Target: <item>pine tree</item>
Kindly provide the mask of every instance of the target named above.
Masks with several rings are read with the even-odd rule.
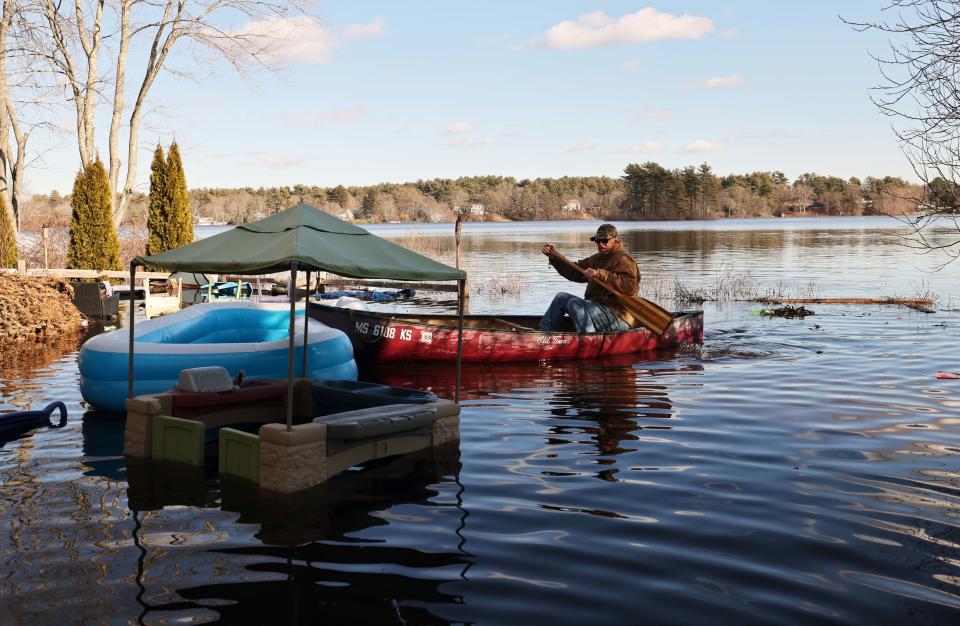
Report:
[[[0,194],[0,267],[8,268],[16,266],[17,258],[17,252],[16,237],[14,231],[12,218],[7,209],[5,197]]]
[[[106,171],[99,157],[95,162],[79,173],[74,184],[71,202],[72,211],[70,241],[67,258],[69,268],[84,269],[122,269],[118,236],[112,217],[112,196]]]
[[[327,194],[328,201],[336,203],[342,208],[345,208],[349,198],[349,193],[343,185],[338,185],[338,186],[328,191]]]
[[[167,158],[167,180],[169,205],[168,214],[169,249],[181,247],[192,242],[194,238],[193,223],[184,171],[177,144],[174,142],[170,147]]]
[[[149,255],[165,251],[171,247],[168,243],[169,235],[168,215],[169,211],[169,197],[167,179],[167,167],[162,148],[158,144],[155,150],[151,167],[148,217],[147,221],[148,237],[146,252]]]

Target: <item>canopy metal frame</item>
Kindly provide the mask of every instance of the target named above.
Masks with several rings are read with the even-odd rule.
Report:
[[[286,416],[286,431],[292,430],[293,403],[293,380],[294,376],[296,304],[297,297],[296,278],[300,263],[295,260],[289,262],[290,277],[288,287],[290,306]],[[128,399],[134,397],[135,329],[135,284],[137,264],[135,259],[130,264],[129,322]],[[458,287],[457,292],[458,329],[455,394],[454,401],[459,403],[461,391],[462,347],[463,326],[465,309],[466,277],[457,278]],[[311,271],[329,271],[321,267],[307,266],[305,270],[307,275],[307,292],[304,311],[304,350],[302,364],[302,373],[306,376],[308,360],[307,341],[307,330],[309,322],[309,307],[311,295],[310,277]],[[275,267],[261,269],[259,272],[248,272],[252,274],[274,271]]]

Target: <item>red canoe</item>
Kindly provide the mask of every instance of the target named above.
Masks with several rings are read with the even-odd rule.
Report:
[[[701,343],[703,334],[703,311],[674,312],[674,321],[660,338],[643,328],[614,333],[541,332],[535,329],[540,317],[507,315],[469,315],[464,317],[463,348],[462,361],[532,361],[548,359],[577,359],[645,352],[674,347],[682,343]],[[354,347],[357,362],[426,361],[455,361],[457,352],[457,315],[393,313],[356,310],[315,303],[310,303],[310,316],[347,334]]]

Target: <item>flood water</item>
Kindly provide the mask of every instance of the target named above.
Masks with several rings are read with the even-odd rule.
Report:
[[[712,288],[724,275],[748,275],[754,287],[792,296],[861,297],[939,295],[941,304],[934,315],[896,306],[809,304],[816,314],[800,320],[752,315],[761,305],[748,302],[705,303],[705,344],[650,357],[541,364],[464,364],[460,446],[353,469],[294,501],[258,502],[255,494],[207,475],[145,475],[122,461],[122,417],[86,412],[79,393],[76,351],[47,354],[37,364],[4,364],[0,384],[4,411],[66,401],[70,422],[0,446],[0,624],[135,623],[532,624],[957,623],[960,613],[960,380],[936,380],[937,370],[960,370],[960,318],[953,308],[960,268],[928,271],[939,261],[898,244],[899,224],[883,218],[620,224],[626,244],[647,271],[678,278],[691,288]],[[471,279],[471,311],[541,312],[555,291],[582,289],[557,277],[538,250],[548,240],[573,259],[593,252],[588,239],[596,223],[466,224],[460,254]],[[369,369],[364,378],[454,395],[453,367],[424,365]],[[370,227],[388,237],[452,242],[451,225]],[[439,308],[448,303],[423,296],[417,306]]]

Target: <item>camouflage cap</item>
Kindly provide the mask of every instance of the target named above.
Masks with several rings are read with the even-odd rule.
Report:
[[[598,240],[613,239],[618,237],[618,233],[616,227],[611,224],[601,224],[598,228],[595,235],[589,239],[594,242]]]

